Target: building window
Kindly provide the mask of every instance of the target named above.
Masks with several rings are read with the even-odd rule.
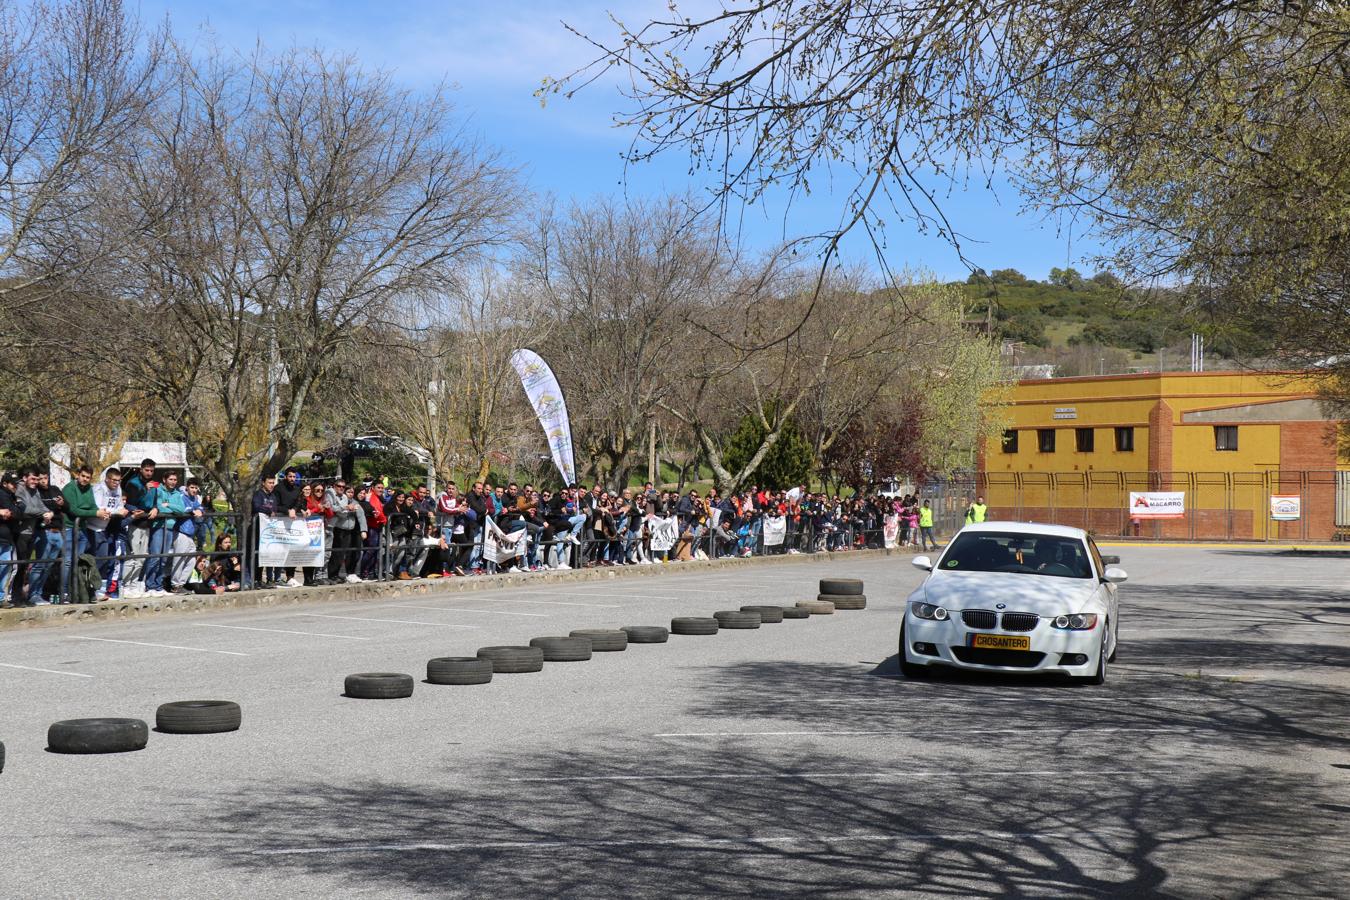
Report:
[[[1040,453],[1051,453],[1055,452],[1055,443],[1056,429],[1038,429],[1038,448]]]
[[[1089,453],[1094,452],[1095,442],[1094,433],[1094,429],[1090,428],[1075,428],[1076,446],[1077,451],[1083,453]]]
[[[1133,452],[1134,448],[1134,427],[1117,427],[1115,430],[1115,447],[1118,452]]]
[[[1238,426],[1214,426],[1215,444],[1216,451],[1238,451]]]
[[[1016,454],[1018,451],[1018,431],[1014,429],[1008,429],[1003,432],[1002,443],[1002,452],[1009,454]]]

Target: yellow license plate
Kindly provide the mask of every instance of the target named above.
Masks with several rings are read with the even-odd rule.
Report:
[[[986,649],[1009,650],[1030,651],[1030,636],[1015,636],[988,634],[973,634],[971,638],[971,648]]]

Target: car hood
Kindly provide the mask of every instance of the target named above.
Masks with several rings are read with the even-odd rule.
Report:
[[[934,572],[923,584],[924,601],[953,610],[968,609],[996,609],[999,603],[1006,604],[1006,610],[1029,612],[1044,616],[1081,612],[1097,591],[1098,583],[1093,579],[1080,579],[1024,574],[972,572]]]

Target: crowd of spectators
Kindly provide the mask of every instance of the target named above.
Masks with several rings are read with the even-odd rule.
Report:
[[[843,497],[811,492],[803,485],[782,492],[754,487],[734,493],[659,490],[651,484],[619,491],[574,485],[556,491],[527,484],[475,482],[463,493],[453,481],[436,494],[424,486],[398,490],[386,479],[311,478],[297,469],[264,478],[247,514],[324,520],[324,564],[301,568],[253,568],[237,534],[242,517],[215,517],[203,505],[200,483],[170,470],[158,475],[155,461],[147,459],[124,480],[121,470],[109,467],[96,482],[89,467],[79,466],[64,489],[56,490],[39,467],[0,476],[0,597],[6,607],[72,602],[71,579],[81,555],[94,556],[99,585],[89,600],[315,585],[371,580],[458,577],[487,572],[635,565],[777,553],[791,554],[895,545],[934,546],[932,509],[917,497]],[[504,541],[485,553],[489,528]]]

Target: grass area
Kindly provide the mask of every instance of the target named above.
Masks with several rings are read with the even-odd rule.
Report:
[[[1067,347],[1071,338],[1081,335],[1087,325],[1081,322],[1057,321],[1046,325],[1044,332],[1049,345],[1053,347]]]

